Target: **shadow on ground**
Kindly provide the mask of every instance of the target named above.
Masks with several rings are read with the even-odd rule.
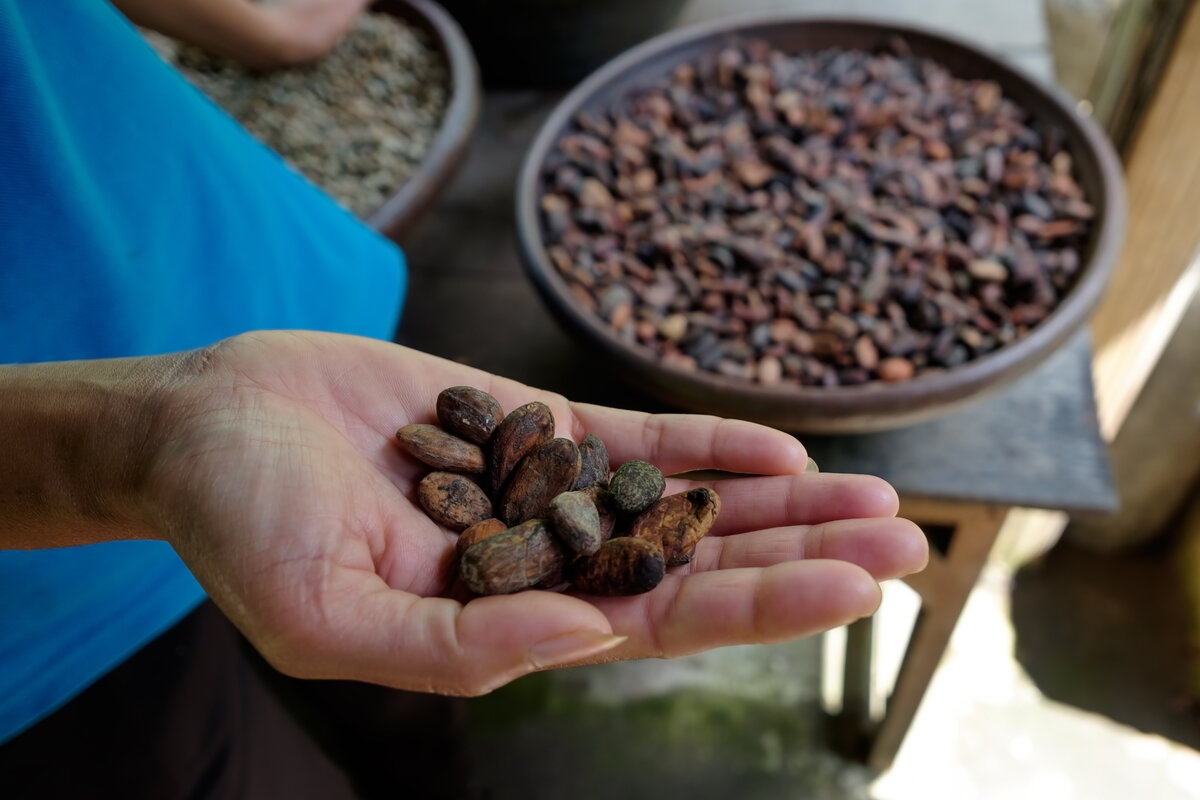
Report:
[[[694,800],[773,800],[783,797],[817,797],[829,800],[866,800],[874,774],[860,766],[845,763],[822,746],[826,734],[817,697],[820,671],[820,637],[782,645],[728,648],[681,659],[603,665],[527,676],[485,697],[469,701],[469,800],[588,798],[592,800],[631,800],[672,797]]]
[[[1092,552],[1065,540],[1040,562],[1017,573],[1014,583],[1011,606],[1018,661],[1047,698],[1107,716],[1113,720],[1200,750],[1200,610],[1188,589],[1196,584],[1199,534],[1172,534],[1136,551],[1116,554]],[[1200,531],[1196,524],[1177,528]]]

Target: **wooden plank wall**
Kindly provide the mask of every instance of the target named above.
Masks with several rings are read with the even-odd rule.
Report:
[[[1113,445],[1113,460],[1145,457],[1145,444],[1131,439],[1150,435],[1171,441],[1171,425],[1186,425],[1193,421],[1167,418],[1156,419],[1158,430],[1144,420],[1119,435],[1190,305],[1199,302],[1200,255],[1200,3],[1192,2],[1158,88],[1125,158],[1129,215],[1124,248],[1106,295],[1091,320],[1094,351],[1094,374],[1101,431]],[[1108,520],[1093,519],[1071,522],[1065,513],[1013,508],[997,544],[995,558],[1013,566],[1044,554],[1067,531],[1067,539],[1084,546],[1111,552],[1144,542],[1156,535],[1125,513]],[[1192,488],[1195,456],[1182,449],[1165,449],[1162,458],[1172,452],[1189,461],[1175,468],[1155,471],[1172,485],[1162,487],[1162,498],[1186,497]],[[1200,343],[1176,342],[1170,369],[1200,369]],[[1143,482],[1122,486],[1121,475],[1131,466],[1127,464],[1115,474],[1125,507],[1142,506],[1153,488]],[[1165,405],[1160,398],[1142,397],[1142,414],[1153,414]],[[1158,380],[1156,391],[1177,391],[1170,381]]]
[[[1113,440],[1178,324],[1194,292],[1196,271],[1187,272],[1200,249],[1200,4],[1193,4],[1155,97],[1127,157],[1126,167],[1129,219],[1124,250],[1107,293],[1091,322],[1095,349],[1095,377],[1101,428],[1107,439]]]

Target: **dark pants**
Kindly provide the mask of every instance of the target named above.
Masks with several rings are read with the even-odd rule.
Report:
[[[58,711],[0,747],[0,796],[17,800],[28,798],[154,798],[272,798],[334,800],[351,797],[460,798],[465,776],[461,761],[462,701],[345,682],[294,680],[275,672],[248,646],[228,620],[210,602],[205,604]]]

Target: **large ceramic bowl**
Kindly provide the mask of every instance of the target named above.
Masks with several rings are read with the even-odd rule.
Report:
[[[446,61],[451,86],[449,102],[440,127],[422,161],[400,188],[365,220],[371,228],[401,243],[425,214],[461,165],[477,124],[481,99],[481,88],[479,70],[472,50],[461,28],[443,8],[430,0],[377,0],[370,10],[390,14],[426,32],[435,48]]]
[[[1124,189],[1120,162],[1098,126],[1076,110],[1075,103],[1063,93],[1035,81],[969,43],[917,28],[843,19],[772,17],[709,23],[665,34],[629,51],[600,68],[561,101],[531,145],[519,179],[516,196],[518,244],[525,267],[539,293],[561,324],[625,379],[664,402],[680,409],[754,420],[789,431],[829,433],[859,432],[897,427],[925,420],[1006,384],[1040,363],[1083,325],[1100,298],[1119,251],[1124,225]],[[835,47],[872,50],[899,34],[915,55],[936,59],[958,78],[994,80],[1037,120],[1055,123],[1063,130],[1077,178],[1095,212],[1075,283],[1052,312],[1021,339],[953,368],[897,382],[872,382],[856,386],[812,387],[787,384],[766,385],[665,364],[648,351],[624,343],[600,318],[580,305],[546,254],[539,215],[543,165],[579,110],[603,110],[631,90],[667,76],[680,63],[694,60],[733,39],[759,38],[790,54]]]

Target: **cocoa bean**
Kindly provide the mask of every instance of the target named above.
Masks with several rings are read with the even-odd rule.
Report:
[[[437,470],[476,474],[484,472],[486,464],[483,450],[477,445],[459,438],[434,425],[415,423],[403,427],[398,430],[395,437],[398,443],[405,451],[425,464]]]
[[[639,460],[630,460],[621,465],[612,476],[608,489],[613,507],[621,514],[634,515],[640,513],[661,497],[665,489],[665,479],[661,471],[650,463]]]
[[[708,488],[700,487],[689,491],[661,498],[638,516],[631,525],[629,536],[652,542],[660,546],[668,566],[683,564],[688,562],[697,543],[711,528],[720,510],[720,499],[717,493]]]
[[[615,533],[618,521],[618,514],[612,502],[611,495],[606,486],[594,486],[578,490],[587,495],[591,500],[597,511],[599,517],[600,531],[602,542],[612,538]]]
[[[547,253],[583,309],[601,317],[619,338],[652,352],[674,369],[701,370],[761,385],[835,386],[911,378],[926,370],[950,368],[1018,339],[1044,320],[1077,279],[1097,212],[1078,180],[1063,130],[1029,114],[992,81],[962,79],[934,60],[916,57],[899,38],[889,50],[835,49],[790,53],[752,39],[698,55],[653,83],[577,119],[544,170],[543,230]],[[937,332],[966,322],[965,307],[1007,333],[977,347],[937,346]],[[776,322],[792,322],[800,330],[784,339],[768,335]]]
[[[569,438],[555,438],[537,447],[523,458],[511,473],[502,491],[497,515],[512,526],[532,518],[542,516],[554,497],[571,489],[580,474],[580,453],[578,448]]]
[[[640,594],[650,591],[660,583],[665,575],[666,565],[661,549],[652,542],[628,537],[618,537],[603,543],[594,555],[582,557],[568,565],[566,573],[568,579],[575,588],[585,593],[602,596],[624,596]]]
[[[457,556],[460,558],[466,550],[475,543],[507,529],[508,527],[502,520],[492,517],[470,525],[461,532],[456,543]]]
[[[552,438],[554,431],[554,420],[551,410],[543,403],[535,401],[524,405],[507,414],[493,432],[489,446],[488,474],[493,493],[501,491],[508,476],[522,458],[534,449]]]
[[[459,562],[459,573],[465,585],[473,592],[479,595],[507,594],[531,588],[543,581],[552,578],[568,558],[566,549],[552,532],[545,519],[533,519],[478,541],[466,549]]]
[[[551,501],[547,510],[547,518],[554,532],[572,552],[582,555],[590,555],[598,549],[604,540],[601,530],[600,516],[590,493],[583,491],[572,491],[559,494]]]
[[[503,418],[503,411],[498,401],[488,393],[470,386],[458,386],[445,389],[437,396],[436,411],[439,422],[443,429],[462,438],[480,445],[486,444],[496,427]]]
[[[581,591],[601,595],[626,595],[649,591],[662,580],[667,564],[686,564],[698,540],[709,530],[721,504],[715,492],[701,488],[663,499],[666,480],[659,469],[645,461],[629,460],[608,481],[609,457],[603,441],[589,433],[578,446],[568,438],[550,439],[554,422],[548,406],[534,402],[515,410],[496,425],[489,440],[488,463],[500,478],[495,509],[487,491],[467,475],[445,470],[433,470],[417,484],[417,502],[433,521],[460,532],[456,549],[462,584],[476,594],[501,594],[533,589],[562,591],[574,583]],[[438,417],[478,438],[499,412],[489,395],[460,385],[438,394]],[[442,454],[460,446],[479,447],[433,425],[413,425],[401,429],[396,440],[427,456],[434,451],[439,462],[460,462]],[[759,350],[781,364],[786,345],[774,339],[794,337],[794,323],[788,331],[778,324],[778,337],[764,324]],[[985,338],[979,328],[963,325],[945,329],[954,347]],[[757,351],[747,345],[731,348],[730,356],[753,364]],[[520,454],[505,478],[504,466]],[[764,302],[753,292],[747,302]]]
[[[879,367],[879,374],[882,380],[887,381],[900,381],[909,379],[913,376],[915,369],[911,361],[901,357],[891,357],[880,362]]]
[[[581,462],[581,467],[579,477],[572,489],[578,490],[594,486],[606,486],[609,480],[610,468],[609,454],[603,441],[593,434],[587,434],[581,441],[578,446]]]
[[[429,517],[440,524],[457,531],[461,531],[474,524],[493,516],[492,503],[480,486],[461,474],[438,471],[429,473],[418,484],[417,494],[419,503]]]

